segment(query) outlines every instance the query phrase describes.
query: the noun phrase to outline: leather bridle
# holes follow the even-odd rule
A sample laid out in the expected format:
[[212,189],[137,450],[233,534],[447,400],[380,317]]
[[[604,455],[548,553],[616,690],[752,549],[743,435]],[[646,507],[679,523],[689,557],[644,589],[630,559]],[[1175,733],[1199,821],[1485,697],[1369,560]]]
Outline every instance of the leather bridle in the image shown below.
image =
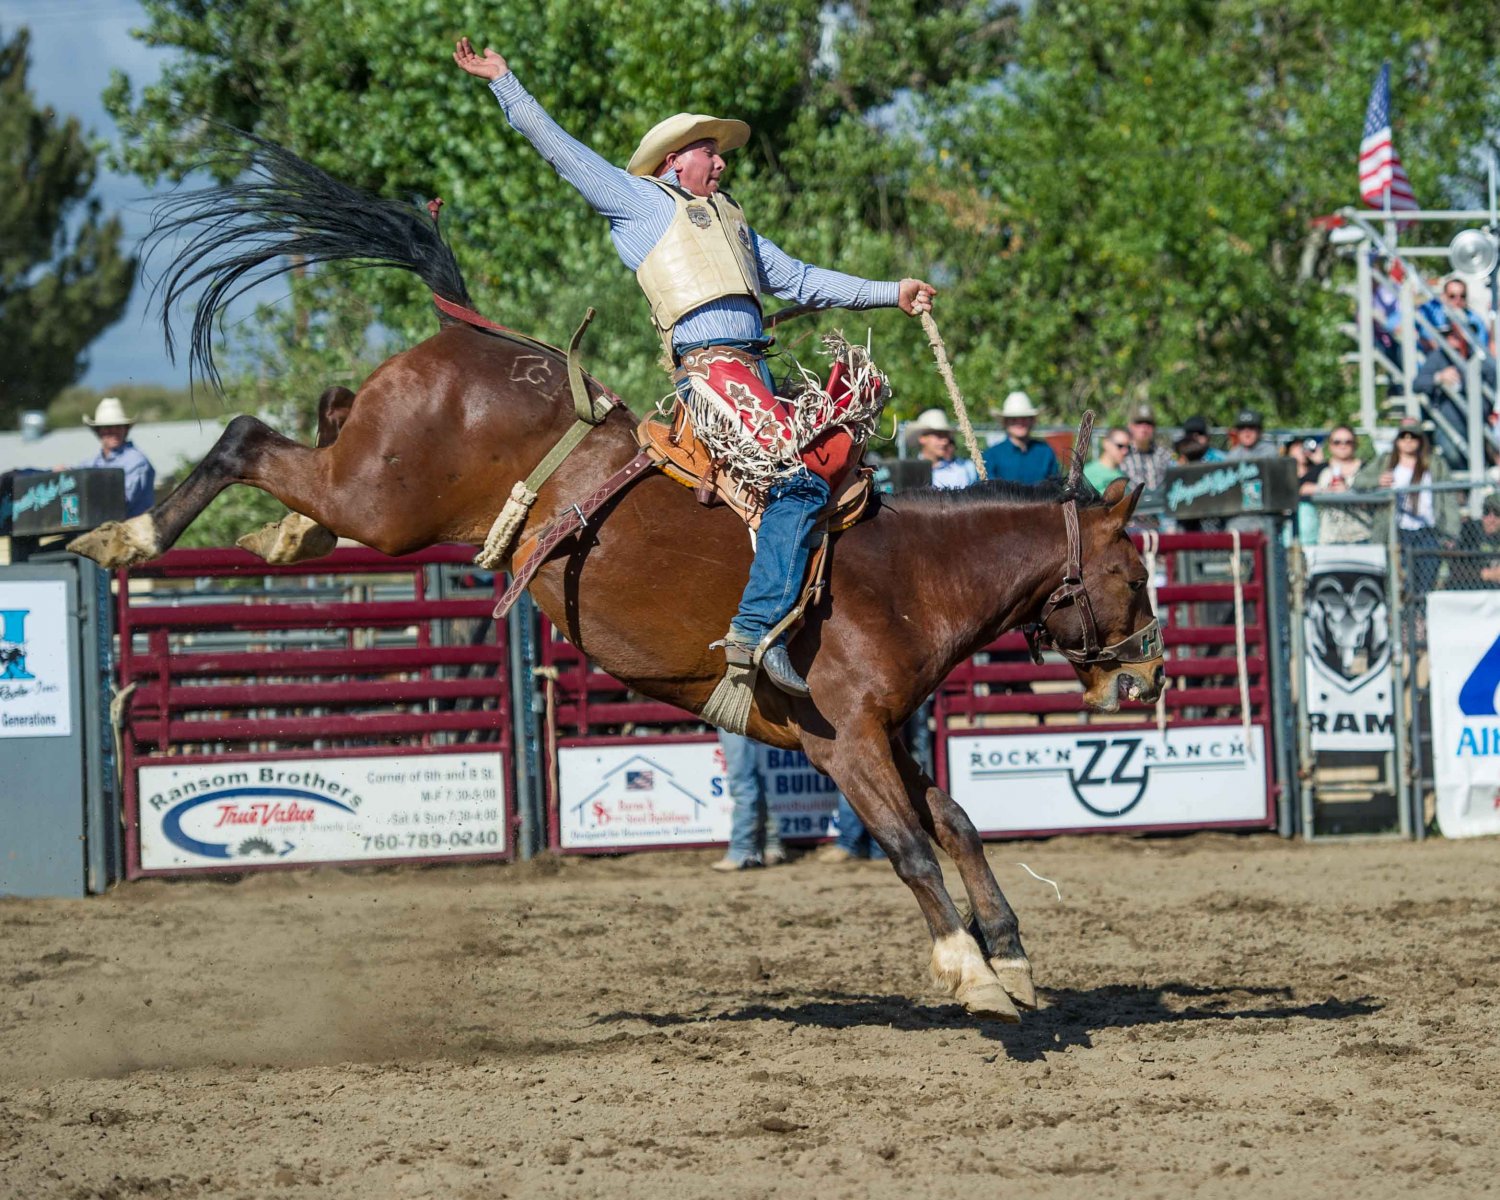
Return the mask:
[[[1101,648],[1091,603],[1082,576],[1081,543],[1076,499],[1071,497],[1063,505],[1068,544],[1067,559],[1062,583],[1051,593],[1035,622],[1023,628],[1033,661],[1041,665],[1043,649],[1053,649],[1078,666],[1119,666],[1150,661],[1161,656],[1163,648],[1158,619],[1154,616],[1147,624],[1121,640]],[[1055,610],[1069,603],[1078,611],[1082,638],[1082,648],[1071,649],[1060,646],[1045,624]]]

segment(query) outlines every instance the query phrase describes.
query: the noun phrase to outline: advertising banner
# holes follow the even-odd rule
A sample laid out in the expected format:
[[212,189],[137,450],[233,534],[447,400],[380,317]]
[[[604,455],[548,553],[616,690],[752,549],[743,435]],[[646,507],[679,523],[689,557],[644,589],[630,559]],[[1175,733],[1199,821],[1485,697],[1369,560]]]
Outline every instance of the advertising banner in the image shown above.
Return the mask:
[[507,848],[502,760],[498,752],[182,764],[142,766],[137,772],[141,867],[150,870],[216,867],[237,870],[269,863],[306,863],[502,854]]
[[1295,508],[1298,500],[1295,462],[1287,458],[1269,457],[1169,467],[1165,475],[1162,494],[1164,512],[1177,519],[1195,519],[1233,516],[1245,513],[1288,512]]
[[1394,703],[1392,685],[1390,619],[1388,606],[1386,548],[1368,545],[1319,545],[1304,547],[1307,576],[1304,629],[1308,721],[1313,751],[1384,751],[1394,748]]
[[[563,746],[558,751],[560,841],[563,849],[605,849],[619,847],[723,843],[729,840],[732,804],[725,778],[725,761],[717,741]],[[834,783],[815,769],[801,752],[760,748],[759,756],[769,806],[784,838],[818,838],[837,832],[833,820],[838,794]]]
[[1431,592],[1426,600],[1437,824],[1445,837],[1465,837],[1500,833],[1500,718],[1495,697],[1500,685],[1500,591]]
[[1215,826],[1271,822],[1263,728],[1252,725],[1248,743],[1242,726],[1171,727],[1164,736],[1155,729],[1100,727],[1072,732],[1012,734],[989,732],[950,736],[947,741],[948,788],[981,833],[994,834],[1080,830]]
[[0,580],[0,737],[61,737],[71,735],[71,657],[68,626],[68,584],[62,580]]

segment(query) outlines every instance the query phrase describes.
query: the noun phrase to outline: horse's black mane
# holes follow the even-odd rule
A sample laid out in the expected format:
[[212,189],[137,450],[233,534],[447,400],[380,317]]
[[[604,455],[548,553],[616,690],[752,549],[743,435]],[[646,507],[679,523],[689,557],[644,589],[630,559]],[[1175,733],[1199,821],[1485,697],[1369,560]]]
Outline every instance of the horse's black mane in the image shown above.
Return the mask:
[[915,502],[920,505],[939,507],[965,507],[984,503],[1012,506],[1043,504],[1061,504],[1070,498],[1076,499],[1079,509],[1106,507],[1108,502],[1084,479],[1072,490],[1062,478],[1050,478],[1036,484],[1023,484],[1002,480],[990,480],[959,489],[942,489],[932,488],[900,493],[899,502]]
[[466,306],[471,304],[458,264],[427,213],[416,204],[383,199],[343,183],[266,138],[210,122],[215,149],[195,165],[234,182],[174,194],[155,207],[147,250],[173,245],[173,258],[156,286],[169,353],[176,354],[171,314],[175,306],[199,288],[188,343],[189,366],[218,388],[212,341],[215,319],[233,299],[259,284],[300,267],[342,261],[347,268],[392,266],[416,273],[436,293]]

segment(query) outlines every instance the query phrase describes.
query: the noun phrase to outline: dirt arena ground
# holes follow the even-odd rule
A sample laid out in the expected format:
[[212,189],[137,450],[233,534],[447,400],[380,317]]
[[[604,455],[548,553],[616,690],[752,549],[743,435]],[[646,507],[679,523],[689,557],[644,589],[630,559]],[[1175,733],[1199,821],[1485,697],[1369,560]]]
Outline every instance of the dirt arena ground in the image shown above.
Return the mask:
[[[422,870],[333,871],[135,884],[86,902],[0,901],[0,1196],[9,1197],[664,1197],[1189,1196],[1472,1196],[1499,1190],[1500,843],[1309,845],[1207,835],[1180,840],[1073,840],[991,847],[991,860],[1020,913],[1046,1005],[1019,1027],[978,1024],[935,994],[925,979],[926,940],[915,903],[885,865],[826,866],[812,861],[724,878],[700,854]],[[1062,884],[1062,900],[1013,865],[1020,860]]]

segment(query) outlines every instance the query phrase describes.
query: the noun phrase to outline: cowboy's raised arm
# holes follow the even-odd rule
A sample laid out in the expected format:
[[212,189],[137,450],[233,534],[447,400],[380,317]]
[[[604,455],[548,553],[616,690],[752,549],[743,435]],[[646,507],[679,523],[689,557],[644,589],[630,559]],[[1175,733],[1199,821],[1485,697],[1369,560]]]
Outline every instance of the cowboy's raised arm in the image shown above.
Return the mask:
[[482,57],[475,52],[468,37],[459,39],[453,56],[456,64],[469,74],[486,80],[513,128],[524,136],[564,180],[573,186],[595,210],[613,223],[639,216],[643,195],[649,203],[661,197],[656,189],[619,168],[565,132],[517,80],[503,56],[487,46]]
[[793,303],[821,308],[836,307],[855,309],[897,306],[909,315],[930,310],[935,289],[921,280],[874,281],[807,264],[789,255],[764,236],[752,231],[752,243],[757,260],[762,289]]

